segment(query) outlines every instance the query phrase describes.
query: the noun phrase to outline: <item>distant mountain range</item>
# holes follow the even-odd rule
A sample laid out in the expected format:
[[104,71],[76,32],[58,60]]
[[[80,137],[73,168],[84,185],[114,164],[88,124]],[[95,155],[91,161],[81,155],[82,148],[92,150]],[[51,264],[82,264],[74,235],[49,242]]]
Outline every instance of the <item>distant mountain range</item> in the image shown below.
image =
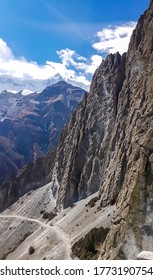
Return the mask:
[[[15,172],[27,162],[31,162],[37,158],[42,156],[55,149],[61,132],[64,126],[67,122],[72,112],[76,107],[78,103],[82,98],[85,92],[85,91],[77,87],[75,87],[63,81],[59,81],[59,82],[46,88],[44,91],[27,95],[23,95],[22,91],[16,94],[13,94],[8,91],[3,91],[0,95],[0,180],[2,181],[13,172]],[[14,88],[18,88],[14,83]]]
[[[64,80],[60,74],[56,74],[56,75],[50,78],[45,80],[43,79],[32,79],[28,77],[26,78],[19,78],[8,75],[0,75],[0,92],[2,92],[5,90],[15,93],[19,92],[20,91],[24,91],[23,94],[26,94],[24,95],[34,92],[39,92],[43,90],[47,87],[51,85],[55,84],[60,81],[64,81]],[[83,89],[88,91],[89,89],[90,88],[86,85],[70,79],[67,79],[66,82]]]

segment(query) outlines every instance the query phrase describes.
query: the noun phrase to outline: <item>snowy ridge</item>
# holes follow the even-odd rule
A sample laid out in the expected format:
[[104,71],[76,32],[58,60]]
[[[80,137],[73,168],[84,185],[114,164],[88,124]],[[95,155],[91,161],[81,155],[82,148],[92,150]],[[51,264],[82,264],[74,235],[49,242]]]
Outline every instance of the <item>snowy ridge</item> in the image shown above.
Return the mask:
[[[47,87],[51,85],[55,84],[60,81],[64,81],[62,77],[60,74],[56,74],[56,75],[46,80],[42,79],[19,78],[7,75],[0,75],[0,92],[6,91],[10,92],[15,93],[22,91],[22,95],[26,95],[34,92],[38,92],[42,91]],[[88,87],[85,85],[81,83],[77,83],[76,81],[71,80],[67,79],[69,80],[65,80],[66,82],[78,87],[80,87],[83,89],[88,90]]]

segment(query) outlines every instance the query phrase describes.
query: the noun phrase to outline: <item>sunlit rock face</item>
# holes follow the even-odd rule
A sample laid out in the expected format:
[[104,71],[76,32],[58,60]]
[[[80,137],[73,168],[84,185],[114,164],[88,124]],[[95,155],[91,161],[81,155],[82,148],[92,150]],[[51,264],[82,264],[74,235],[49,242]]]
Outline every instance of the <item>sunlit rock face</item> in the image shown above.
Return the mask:
[[[150,1],[149,9],[140,18],[132,36],[127,54],[125,72],[126,78],[122,89],[119,95],[118,104],[118,109],[115,127],[112,133],[115,137],[114,157],[112,161],[107,168],[114,171],[115,176],[112,185],[108,177],[99,190],[103,199],[103,191],[107,185],[112,189],[117,188],[116,181],[122,178],[122,182],[120,186],[119,194],[116,202],[117,206],[117,211],[112,222],[111,230],[103,247],[101,257],[104,258],[125,258],[130,259],[135,258],[137,254],[143,250],[153,250],[153,226],[152,222],[153,218],[153,153],[153,67],[153,1]],[[121,175],[118,171],[118,167],[121,171]],[[123,159],[121,161],[121,154]]]
[[99,190],[100,203],[102,207],[116,203],[117,210],[112,221],[110,233],[109,233],[103,246],[100,257],[106,259],[134,258],[140,251],[153,249],[153,242],[152,237],[153,227],[152,223],[153,217],[153,115],[153,28],[153,1],[151,1],[149,8],[140,18],[136,28],[133,33],[127,54],[120,56],[119,52],[113,55],[109,55],[96,71],[91,85],[90,92],[79,105],[63,132],[57,149],[52,179],[54,192],[57,196],[57,205],[59,208],[68,206],[72,203],[87,196],[95,191]]
[[[85,95],[83,101],[78,105],[77,109],[73,114],[68,124],[62,133],[59,144],[57,149],[55,162],[54,175],[56,177],[55,184],[53,182],[53,189],[59,189],[58,200],[58,204],[67,207],[72,203],[89,195],[96,191],[101,187],[107,166],[110,160],[109,155],[106,151],[111,148],[112,145],[110,136],[115,125],[117,112],[118,96],[123,84],[125,77],[125,65],[126,55],[121,56],[118,52],[117,54],[108,56],[106,60],[102,62],[101,66],[99,67],[94,75],[89,95]],[[108,200],[108,195],[105,191],[106,200]],[[114,195],[110,194],[110,201]]]

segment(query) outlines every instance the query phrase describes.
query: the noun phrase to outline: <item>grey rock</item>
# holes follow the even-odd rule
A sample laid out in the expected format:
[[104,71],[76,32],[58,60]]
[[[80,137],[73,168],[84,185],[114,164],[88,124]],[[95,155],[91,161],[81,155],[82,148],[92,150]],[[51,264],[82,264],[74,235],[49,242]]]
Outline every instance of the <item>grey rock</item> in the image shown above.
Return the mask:
[[146,251],[142,251],[142,252],[138,254],[137,259],[138,260],[153,260],[153,252]]
[[109,55],[96,71],[94,75],[89,94],[85,96],[84,100],[79,104],[70,121],[63,132],[56,152],[55,165],[53,170],[52,183],[52,187],[57,197],[57,208],[67,207],[72,203],[87,196],[95,191],[99,190],[100,203],[102,207],[115,203],[117,208],[111,223],[110,231],[102,247],[101,253],[99,258],[106,259],[133,259],[141,250],[153,250],[153,194],[152,190],[153,186],[152,158],[153,148],[153,34],[153,1],[151,1],[149,9],[140,18],[132,36],[127,54],[119,55],[118,53],[114,55]]
[[[118,95],[122,87],[125,77],[125,65],[126,55],[121,56],[118,52],[117,54],[108,56],[102,63],[94,75],[89,95],[86,95],[73,114],[68,124],[62,133],[56,153],[55,164],[52,181],[54,192],[58,193],[58,205],[66,207],[72,203],[89,195],[96,191],[101,187],[105,170],[110,158],[106,151],[112,145],[110,137],[115,124],[117,111]],[[113,200],[113,193],[109,199]],[[107,194],[105,191],[105,195],[107,198]]]

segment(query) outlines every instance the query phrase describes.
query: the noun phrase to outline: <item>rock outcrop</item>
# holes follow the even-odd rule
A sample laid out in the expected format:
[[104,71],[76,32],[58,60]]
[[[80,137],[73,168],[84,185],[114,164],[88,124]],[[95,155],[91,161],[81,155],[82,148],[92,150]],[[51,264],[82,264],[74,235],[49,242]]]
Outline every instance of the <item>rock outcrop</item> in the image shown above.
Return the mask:
[[138,254],[137,259],[140,260],[153,260],[153,252],[147,251],[142,251],[142,252]]
[[[109,234],[103,247],[101,257],[108,259],[116,259],[120,258],[127,259],[133,259],[137,254],[143,250],[153,250],[153,226],[152,222],[153,218],[153,170],[152,166],[153,150],[153,64],[153,1],[151,1],[149,8],[140,18],[136,28],[133,33],[127,54],[126,67],[126,77],[123,88],[119,95],[118,104],[118,112],[116,122],[113,133],[116,139],[115,144],[113,160],[108,167],[109,170],[114,170],[114,179],[112,185],[108,177],[101,187],[101,195],[103,198],[103,191],[108,185],[113,190],[116,186],[116,181],[123,177],[119,194],[116,202],[118,211],[116,211]],[[125,161],[121,161],[120,154],[121,154]],[[123,170],[119,176],[118,169]]]

